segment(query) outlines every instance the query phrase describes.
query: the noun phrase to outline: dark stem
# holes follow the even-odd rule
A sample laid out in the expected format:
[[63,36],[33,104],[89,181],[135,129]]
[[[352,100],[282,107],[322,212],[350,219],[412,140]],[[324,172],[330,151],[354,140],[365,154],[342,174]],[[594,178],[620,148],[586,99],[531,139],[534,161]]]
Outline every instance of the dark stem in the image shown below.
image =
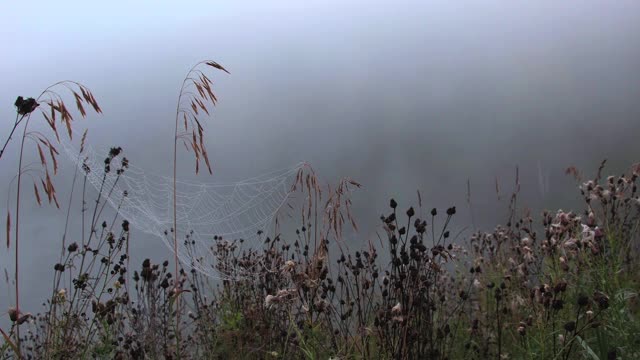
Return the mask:
[[22,117],[18,117],[21,115],[17,114],[16,117],[16,121],[15,119],[14,125],[4,145],[3,146],[2,150],[0,150],[0,158],[1,158],[3,154],[15,131],[23,119],[24,119],[25,115],[22,115]]
[[19,288],[19,232],[20,198],[23,153],[29,117],[27,119],[27,123],[24,128],[21,144],[19,159],[18,170],[16,201],[16,218],[15,241],[15,289],[16,311],[18,315],[18,320],[16,323],[16,345],[18,352],[18,358],[21,358],[20,324]]

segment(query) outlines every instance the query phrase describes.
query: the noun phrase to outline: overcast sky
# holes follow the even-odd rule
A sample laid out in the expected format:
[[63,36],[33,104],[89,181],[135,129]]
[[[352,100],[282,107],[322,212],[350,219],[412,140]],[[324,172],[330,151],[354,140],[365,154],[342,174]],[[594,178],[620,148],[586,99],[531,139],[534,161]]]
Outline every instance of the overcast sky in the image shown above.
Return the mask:
[[[507,192],[516,165],[520,166],[525,204],[535,209],[574,206],[578,197],[574,182],[562,172],[570,164],[593,171],[604,157],[612,160],[611,171],[618,173],[640,158],[640,3],[636,1],[459,1],[274,1],[181,2],[173,1],[37,2],[3,2],[0,8],[0,133],[4,142],[15,116],[13,105],[16,96],[35,96],[51,83],[65,79],[80,81],[93,91],[105,114],[82,122],[89,128],[89,140],[95,147],[122,146],[133,164],[158,174],[170,175],[175,102],[184,73],[198,60],[215,59],[232,73],[215,75],[215,90],[221,102],[209,122],[206,137],[215,175],[196,177],[202,182],[231,182],[309,160],[326,182],[348,175],[365,185],[354,201],[366,235],[375,231],[376,219],[386,208],[389,197],[395,197],[404,207],[416,201],[415,191],[420,188],[427,207],[457,205],[461,210],[457,226],[464,227],[470,218],[465,204],[467,179],[471,181],[477,225],[489,228],[504,218],[505,206],[495,202],[494,180],[497,176]],[[45,291],[57,251],[64,213],[26,203],[24,210],[24,281],[44,289],[27,300],[35,313]],[[135,247],[137,260],[152,255],[160,261],[171,256],[155,239],[140,235]],[[16,172],[18,142],[14,140],[0,163],[0,181],[4,189]],[[2,268],[13,269],[8,250],[1,251]],[[183,152],[185,174],[192,169],[191,155]],[[7,296],[1,295],[0,310],[10,305]],[[0,204],[5,204],[9,193],[0,190]],[[56,179],[61,185],[70,178],[64,173]],[[548,186],[542,187],[539,178],[548,179]],[[34,123],[34,128],[44,129],[43,123]]]

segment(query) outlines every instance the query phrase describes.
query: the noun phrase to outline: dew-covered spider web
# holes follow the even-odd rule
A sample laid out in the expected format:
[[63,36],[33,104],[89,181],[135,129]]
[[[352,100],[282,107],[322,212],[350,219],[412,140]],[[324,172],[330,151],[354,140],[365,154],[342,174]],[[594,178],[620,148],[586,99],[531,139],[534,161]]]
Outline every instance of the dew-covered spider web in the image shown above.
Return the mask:
[[[261,241],[258,231],[266,232],[273,226],[276,214],[286,203],[292,191],[292,184],[297,173],[306,164],[302,163],[291,168],[275,171],[231,184],[217,184],[177,181],[176,210],[178,229],[178,256],[183,266],[191,267],[210,277],[225,278],[215,269],[216,255],[216,240],[242,243],[245,248],[256,248]],[[88,181],[135,229],[159,237],[173,252],[173,178],[154,174],[130,163],[123,172],[118,171],[122,166],[122,157],[115,157],[111,163],[109,172],[105,174],[105,163],[106,151],[102,156],[87,145],[80,156],[77,148],[68,141],[61,141],[67,155],[87,176]],[[249,274],[233,272],[235,278]]]

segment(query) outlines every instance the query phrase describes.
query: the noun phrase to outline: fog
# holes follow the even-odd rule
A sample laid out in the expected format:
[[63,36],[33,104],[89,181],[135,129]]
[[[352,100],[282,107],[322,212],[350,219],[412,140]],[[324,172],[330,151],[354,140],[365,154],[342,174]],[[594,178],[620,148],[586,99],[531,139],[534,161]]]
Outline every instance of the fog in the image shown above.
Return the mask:
[[[461,210],[453,226],[461,230],[470,224],[472,210],[475,228],[489,229],[506,218],[506,204],[496,200],[496,178],[504,195],[512,191],[516,165],[520,170],[522,204],[536,211],[579,205],[575,181],[563,172],[572,165],[593,174],[602,159],[609,159],[609,171],[619,173],[639,159],[640,100],[640,3],[633,1],[600,2],[508,1],[456,2],[271,1],[265,2],[237,1],[225,4],[162,2],[105,2],[101,4],[66,2],[0,5],[0,80],[0,137],[4,142],[16,116],[13,103],[18,95],[36,97],[47,85],[65,79],[80,81],[92,90],[104,112],[77,123],[89,129],[89,142],[98,149],[121,145],[132,163],[158,174],[170,175],[176,100],[184,74],[199,60],[212,59],[226,67],[232,74],[216,73],[214,89],[220,101],[207,125],[206,139],[215,174],[193,177],[193,156],[181,150],[181,176],[204,182],[231,182],[308,161],[327,183],[347,175],[364,185],[354,196],[355,214],[362,226],[359,233],[350,237],[355,245],[375,233],[379,214],[386,212],[390,196],[403,206],[416,205],[419,188],[426,208],[456,206]],[[36,206],[27,180],[21,239],[24,311],[37,312],[49,288],[63,230],[64,210]],[[7,190],[17,170],[19,139],[14,137],[0,163],[0,204],[13,205],[15,190]],[[133,264],[149,256],[160,261],[172,256],[157,238],[134,233]],[[65,161],[57,178],[61,203],[66,205],[70,163]],[[12,286],[2,283],[0,310],[11,306]],[[13,274],[12,248],[0,254],[1,267]],[[467,181],[471,184],[473,207],[467,205]],[[38,116],[32,129],[47,129]]]

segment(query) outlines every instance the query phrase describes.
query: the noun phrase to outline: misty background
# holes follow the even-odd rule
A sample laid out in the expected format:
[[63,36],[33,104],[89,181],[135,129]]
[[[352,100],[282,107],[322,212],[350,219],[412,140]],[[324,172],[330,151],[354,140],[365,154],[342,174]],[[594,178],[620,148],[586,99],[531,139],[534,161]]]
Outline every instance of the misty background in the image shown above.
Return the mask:
[[[308,161],[326,183],[347,175],[364,185],[354,196],[354,211],[362,230],[349,238],[355,248],[376,233],[380,214],[388,212],[388,199],[393,196],[403,208],[417,204],[416,190],[420,189],[425,208],[458,206],[453,227],[471,235],[471,210],[476,228],[489,230],[506,219],[508,193],[512,192],[516,165],[520,168],[521,206],[540,211],[581,205],[575,180],[563,173],[571,165],[593,175],[602,159],[609,159],[608,173],[620,173],[640,159],[640,3],[635,1],[425,2],[326,1],[146,2],[114,2],[94,3],[66,1],[0,5],[0,139],[5,140],[16,116],[13,104],[17,95],[36,97],[48,84],[67,79],[79,81],[91,89],[105,113],[75,123],[89,129],[89,141],[97,150],[120,145],[132,164],[154,173],[170,176],[176,100],[183,77],[191,66],[202,59],[216,60],[232,73],[214,75],[214,89],[220,101],[207,123],[206,140],[215,175],[193,176],[193,155],[179,149],[181,179],[228,183]],[[29,180],[22,209],[21,262],[22,310],[36,313],[48,293],[62,235],[65,211],[35,204]],[[19,140],[15,135],[0,163],[0,204],[14,206],[15,192],[8,185],[17,172]],[[135,270],[147,256],[158,262],[173,257],[160,239],[134,232],[131,253]],[[61,204],[67,204],[72,165],[65,158],[55,180]],[[0,313],[12,305],[13,287],[2,281],[0,288]],[[13,276],[13,248],[0,250],[0,266]],[[499,182],[504,201],[496,201],[495,179]],[[38,114],[30,128],[46,129]],[[467,180],[471,185],[473,208],[467,205]]]

